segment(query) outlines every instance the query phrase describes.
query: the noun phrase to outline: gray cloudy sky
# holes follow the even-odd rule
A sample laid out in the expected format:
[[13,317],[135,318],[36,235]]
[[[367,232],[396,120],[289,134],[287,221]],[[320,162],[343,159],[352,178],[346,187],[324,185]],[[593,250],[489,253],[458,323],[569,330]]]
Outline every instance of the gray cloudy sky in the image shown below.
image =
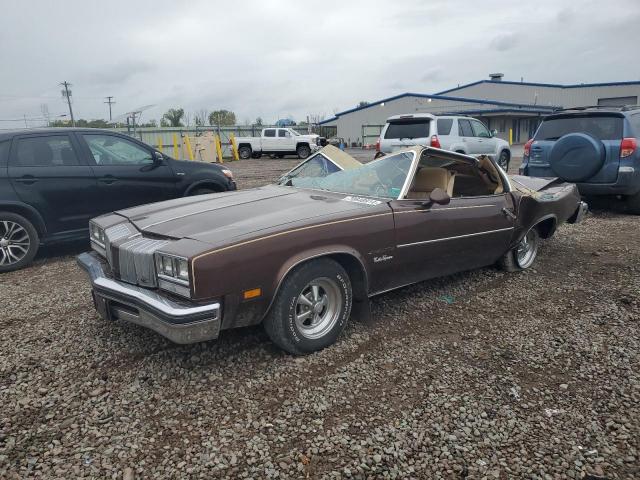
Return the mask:
[[[114,116],[146,104],[156,104],[142,119],[159,118],[167,108],[182,107],[188,112],[225,108],[235,111],[240,123],[260,116],[268,122],[287,116],[300,120],[308,114],[331,114],[354,106],[361,100],[371,101],[408,91],[430,93],[481,79],[493,71],[505,72],[505,80],[563,83],[639,80],[640,0],[579,1],[559,0],[513,1],[345,1],[189,1],[28,1],[3,0],[0,24],[0,119],[41,117],[41,104],[47,104],[51,115],[66,113],[58,84],[65,79],[73,84],[75,118],[107,118],[108,112],[103,96],[115,96]],[[25,124],[2,121],[0,129]]]

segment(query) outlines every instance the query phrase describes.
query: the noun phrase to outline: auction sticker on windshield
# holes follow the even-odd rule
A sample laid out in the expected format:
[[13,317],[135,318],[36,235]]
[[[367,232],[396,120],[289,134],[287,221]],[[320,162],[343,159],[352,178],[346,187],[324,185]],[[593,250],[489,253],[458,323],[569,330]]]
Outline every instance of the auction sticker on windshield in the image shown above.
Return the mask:
[[374,205],[373,206],[381,204],[382,202],[377,200],[371,199],[365,197],[353,196],[347,196],[342,200],[358,203],[370,205]]

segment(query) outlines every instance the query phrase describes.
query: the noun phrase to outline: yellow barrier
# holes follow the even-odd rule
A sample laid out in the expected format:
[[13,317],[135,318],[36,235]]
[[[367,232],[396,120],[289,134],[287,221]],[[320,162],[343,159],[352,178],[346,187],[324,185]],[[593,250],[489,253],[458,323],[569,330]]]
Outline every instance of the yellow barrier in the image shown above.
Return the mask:
[[239,155],[234,134],[233,133],[230,135],[230,139],[231,149],[232,147],[233,160],[239,161]]
[[187,152],[189,157],[189,160],[194,160],[194,156],[191,145],[190,141],[189,136],[185,134],[184,136],[185,140],[185,144],[187,148]]
[[513,130],[511,127],[509,130],[509,145],[512,145],[513,143]]
[[215,142],[217,155],[219,163],[224,163],[224,161],[222,155],[221,141],[219,135],[215,135]]
[[179,158],[178,146],[177,137],[177,136],[174,132],[173,137],[173,150],[174,158],[177,159]]
[[158,136],[158,151],[162,153],[163,153],[163,144],[162,137],[160,136]]

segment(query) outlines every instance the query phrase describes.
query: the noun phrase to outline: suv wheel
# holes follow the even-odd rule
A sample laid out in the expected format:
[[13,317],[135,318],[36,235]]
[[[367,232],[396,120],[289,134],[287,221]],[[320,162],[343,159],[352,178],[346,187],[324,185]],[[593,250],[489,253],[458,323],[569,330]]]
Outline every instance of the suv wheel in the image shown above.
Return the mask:
[[238,154],[241,160],[242,159],[247,159],[251,158],[252,154],[252,150],[250,146],[243,145],[238,148]]
[[640,215],[640,192],[626,198],[626,207],[629,213],[637,215]]
[[508,151],[504,150],[500,153],[500,155],[498,159],[498,165],[506,172],[508,171],[510,156]]
[[537,228],[533,226],[527,233],[516,247],[508,251],[499,261],[499,266],[504,270],[510,272],[524,270],[530,267],[534,262],[537,256],[540,240],[539,234]]
[[324,348],[334,343],[344,328],[350,315],[352,303],[352,291],[349,276],[339,263],[327,258],[322,258],[305,263],[294,269],[284,280],[269,313],[264,322],[265,331],[274,343],[289,353],[298,355],[310,353]]
[[10,212],[0,212],[0,272],[6,272],[19,269],[24,267],[31,263],[36,254],[39,244],[39,238],[36,230],[32,223],[25,218],[17,214]]
[[311,150],[309,146],[307,145],[299,145],[296,150],[297,154],[300,159],[305,159],[311,154]]

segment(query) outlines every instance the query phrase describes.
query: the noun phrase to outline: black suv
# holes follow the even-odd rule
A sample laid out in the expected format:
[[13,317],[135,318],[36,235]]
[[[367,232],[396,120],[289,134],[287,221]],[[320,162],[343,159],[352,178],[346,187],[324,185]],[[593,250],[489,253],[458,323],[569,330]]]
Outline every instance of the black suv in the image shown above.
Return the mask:
[[234,190],[236,186],[231,171],[219,165],[192,161],[178,161],[128,136],[107,130],[66,128],[51,129],[21,130],[0,132],[0,273],[21,268],[32,261],[40,245],[63,241],[89,238],[89,219],[101,214],[138,205],[193,195]]
[[640,153],[638,146],[640,139],[640,106],[614,107],[594,106],[596,107],[581,107],[560,111],[544,118],[533,138],[525,144],[523,160],[520,173],[524,175],[543,177],[559,177],[564,180],[576,183],[581,194],[585,196],[609,196],[623,201],[630,213],[640,214]]

